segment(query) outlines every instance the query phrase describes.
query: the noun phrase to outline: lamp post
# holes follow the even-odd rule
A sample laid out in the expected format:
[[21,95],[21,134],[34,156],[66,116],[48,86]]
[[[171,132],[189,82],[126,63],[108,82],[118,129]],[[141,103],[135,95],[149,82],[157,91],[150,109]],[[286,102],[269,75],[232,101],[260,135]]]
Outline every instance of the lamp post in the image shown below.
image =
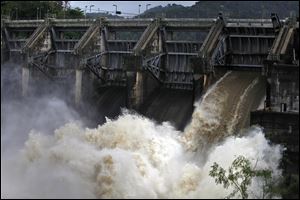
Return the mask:
[[16,8],[16,20],[18,20],[18,8]]
[[90,14],[91,12],[91,7],[94,7],[94,5],[90,5]]
[[265,9],[264,5],[260,6],[263,8],[261,8],[262,12],[261,10],[262,15],[261,18],[263,23],[264,13],[265,15],[265,11],[264,7]]
[[86,23],[87,11],[86,13],[87,9],[88,6],[85,6],[85,25]]
[[223,13],[224,5],[220,5],[220,13],[224,14]]
[[117,13],[117,5],[113,4],[113,7],[114,5],[116,9],[115,13]]
[[146,7],[146,12],[148,10],[148,6],[152,5],[151,4],[147,4]]
[[39,16],[39,7],[37,7],[37,21],[39,19],[38,14]]
[[140,13],[140,9],[141,5],[139,3],[139,15]]
[[42,7],[40,7],[39,12],[40,12],[39,17],[41,20],[42,18],[42,14],[41,10],[42,12]]

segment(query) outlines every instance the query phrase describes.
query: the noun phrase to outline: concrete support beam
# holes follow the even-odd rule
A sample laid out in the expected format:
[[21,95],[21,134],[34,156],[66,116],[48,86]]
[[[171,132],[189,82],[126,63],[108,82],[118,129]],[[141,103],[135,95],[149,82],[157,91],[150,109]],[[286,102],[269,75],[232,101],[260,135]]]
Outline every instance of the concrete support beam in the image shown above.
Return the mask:
[[45,22],[35,29],[35,30],[31,35],[26,41],[23,47],[22,46],[22,51],[24,52],[29,51],[33,48],[39,44],[39,42],[48,30],[48,22]]
[[144,77],[142,72],[138,71],[136,74],[136,79],[134,89],[135,102],[133,103],[138,107],[139,107],[143,101],[144,97],[143,85],[144,81]]
[[132,71],[128,71],[126,72],[127,80],[127,105],[126,105],[129,109],[133,109],[138,110],[142,109],[142,105],[146,102],[148,97],[161,85],[159,83],[149,72],[145,71],[138,71],[134,72]]
[[124,59],[124,65],[126,69],[127,85],[127,95],[128,93],[127,102],[127,107],[129,108],[138,109],[143,102],[145,97],[144,92],[145,94],[145,90],[147,90],[147,81],[145,78],[146,72],[142,70],[142,57],[140,56],[126,56]]
[[158,43],[159,48],[159,52],[161,53],[165,50],[163,50],[163,46],[165,41],[164,40],[164,32],[165,31],[161,30],[158,32],[159,36],[158,34],[159,40],[158,38],[159,45]]
[[198,100],[201,96],[202,92],[203,94],[203,89],[205,85],[206,81],[207,74],[206,76],[206,74],[202,75],[198,74],[194,74],[193,81],[193,99],[192,101],[194,102]]
[[139,54],[143,51],[144,51],[147,46],[159,28],[159,21],[154,21],[150,23],[143,33],[133,49],[133,50],[137,56]]
[[280,30],[275,40],[268,56],[268,60],[281,60],[281,57],[287,53],[288,47],[291,42],[292,44],[293,37],[292,37],[295,30],[294,25],[284,25]]
[[[102,53],[107,51],[107,37],[108,31],[106,27],[102,27],[101,30],[101,34],[100,39],[101,37],[100,41],[101,39],[100,44],[100,52]],[[101,61],[101,65],[105,67],[106,67],[108,63],[107,62],[107,55],[103,55]]]
[[130,71],[126,71],[126,76],[127,80],[126,87],[127,85],[127,90],[126,107],[130,109],[131,109],[135,107],[134,102],[135,102],[134,89],[136,78],[136,72]]
[[96,33],[98,33],[100,23],[98,20],[93,24],[91,25],[80,39],[76,44],[74,47],[74,51],[76,54],[80,54],[91,40],[92,38],[96,36]]

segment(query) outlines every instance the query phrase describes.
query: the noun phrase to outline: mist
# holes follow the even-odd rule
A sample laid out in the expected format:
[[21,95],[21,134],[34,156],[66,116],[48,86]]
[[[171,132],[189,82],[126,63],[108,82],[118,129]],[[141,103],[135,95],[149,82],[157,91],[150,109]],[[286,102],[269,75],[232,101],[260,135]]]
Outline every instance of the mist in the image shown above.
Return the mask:
[[[19,77],[8,73],[20,73],[13,70],[1,71],[1,87],[4,91],[1,95],[1,198],[223,198],[232,192],[233,188],[224,189],[222,185],[217,185],[209,175],[212,164],[216,162],[226,169],[238,155],[242,155],[249,159],[253,166],[257,164],[256,169],[272,169],[274,180],[282,175],[279,165],[283,149],[278,145],[271,145],[264,135],[262,128],[254,126],[243,130],[243,134],[238,137],[232,133],[236,125],[232,119],[242,106],[234,106],[238,111],[234,112],[226,119],[219,115],[227,110],[224,102],[228,101],[226,94],[221,92],[224,86],[237,77],[235,73],[228,73],[207,91],[203,98],[195,103],[195,109],[191,122],[183,132],[177,130],[168,122],[158,123],[134,112],[123,109],[122,114],[115,119],[106,118],[106,122],[95,127],[88,127],[85,119],[64,99],[62,90],[55,93],[39,95],[32,95],[27,98],[22,98],[17,95],[2,95],[19,89],[18,83],[8,84],[16,81],[11,77]],[[252,182],[250,189],[250,199],[260,196],[262,191],[259,178]],[[254,76],[244,83],[242,92],[253,92],[260,82]],[[232,124],[232,128],[224,127],[223,123]]]

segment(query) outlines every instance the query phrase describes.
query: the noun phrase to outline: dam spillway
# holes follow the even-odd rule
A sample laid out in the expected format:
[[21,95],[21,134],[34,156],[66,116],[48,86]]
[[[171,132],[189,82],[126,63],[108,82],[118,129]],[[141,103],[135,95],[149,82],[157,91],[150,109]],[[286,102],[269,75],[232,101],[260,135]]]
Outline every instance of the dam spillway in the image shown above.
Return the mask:
[[[277,171],[281,153],[280,147],[270,146],[258,127],[245,132],[240,132],[253,124],[259,124],[272,134],[281,134],[290,133],[290,138],[286,140],[292,160],[296,160],[299,130],[297,126],[299,98],[299,41],[299,22],[292,19],[279,20],[275,17],[268,19],[225,19],[220,15],[217,19],[150,19],[114,20],[102,18],[93,20],[61,20],[53,19],[21,21],[4,20],[2,24],[1,73],[6,60],[13,64],[5,67],[14,80],[6,80],[6,76],[1,75],[1,98],[6,109],[3,115],[4,132],[31,132],[29,138],[22,138],[27,142],[18,165],[26,170],[34,169],[47,184],[58,183],[59,177],[55,176],[55,168],[67,183],[61,187],[69,191],[64,193],[59,188],[53,188],[56,192],[50,196],[114,198],[123,196],[160,198],[175,197],[216,197],[210,190],[219,191],[220,198],[228,193],[212,185],[207,174],[214,159],[226,165],[233,159],[236,152],[249,156],[258,155],[262,166],[267,165]],[[13,160],[4,166],[8,172],[5,181],[15,173],[38,188],[37,179],[20,173],[20,169],[12,167]],[[53,93],[75,107],[80,114],[76,116],[63,101],[53,98],[38,100],[38,97]],[[126,186],[120,166],[128,166],[129,185],[140,190],[132,190]],[[24,100],[11,106],[7,106],[11,90],[18,93],[17,98]],[[282,130],[276,126],[277,119],[285,115],[291,119]],[[68,123],[69,119],[83,121],[83,116],[93,124],[89,129],[76,122]],[[35,121],[52,126],[46,131],[33,125]],[[42,176],[43,169],[49,169],[49,173],[53,175],[53,180],[46,180],[48,176]],[[23,120],[22,126],[27,128],[23,130],[10,125]],[[26,185],[17,187],[31,192],[36,190]],[[18,197],[19,193],[5,187],[5,191]],[[68,38],[69,31],[78,33],[76,38]],[[221,154],[228,151],[228,161],[224,161]],[[21,115],[9,115],[16,108]],[[35,197],[43,197],[42,190],[38,190]],[[20,38],[19,32],[26,32],[26,38]],[[9,141],[3,151],[9,154]],[[291,167],[289,173],[297,173],[297,169]],[[212,150],[199,157],[204,149]],[[191,33],[191,37],[183,37],[185,32]],[[173,179],[168,171],[173,172],[177,170]],[[7,142],[9,137],[4,133],[3,139]],[[259,188],[252,186],[253,190],[260,192]],[[239,134],[240,138],[230,137]],[[77,192],[71,188],[80,188]],[[255,111],[260,106],[263,110]]]
[[[164,101],[174,102],[173,108],[168,113],[177,112],[176,108],[181,107],[185,119],[173,120],[176,127],[182,130],[190,118],[193,101],[199,97],[204,89],[215,80],[214,74],[220,69],[252,70],[263,71],[264,63],[272,46],[278,48],[277,43],[286,49],[294,33],[288,35],[285,44],[278,42],[286,40],[281,34],[277,35],[278,24],[292,24],[289,20],[281,20],[277,18],[265,19],[226,19],[221,15],[214,19],[169,19],[165,18],[149,19],[133,19],[121,20],[101,18],[89,20],[79,19],[71,19],[61,20],[48,18],[44,20],[2,20],[2,62],[8,61],[21,64],[22,74],[22,95],[26,97],[31,91],[27,88],[41,85],[46,81],[45,86],[51,81],[59,87],[68,87],[66,91],[71,100],[78,106],[87,101],[98,91],[100,100],[99,104],[101,108],[101,93],[110,94],[109,87],[123,87],[125,91],[119,94],[122,100],[115,100],[113,95],[110,102],[119,101],[118,106],[132,108],[145,114],[159,121],[172,121],[171,117],[166,116],[174,114],[162,113],[160,117],[157,109],[147,108],[147,106],[155,106]],[[298,22],[293,22],[294,31],[298,30]],[[73,38],[67,33],[74,32],[77,36]],[[117,116],[117,111],[112,112],[116,114],[106,114],[109,116]],[[104,118],[99,116],[99,124]],[[283,25],[282,30],[289,31]],[[188,32],[190,37],[183,37]],[[180,93],[192,93],[185,95],[180,95]],[[24,33],[21,39],[20,32]],[[187,98],[181,100],[180,96]],[[187,105],[179,102],[185,101]],[[170,90],[170,95],[165,95]],[[38,92],[44,91],[38,88]]]

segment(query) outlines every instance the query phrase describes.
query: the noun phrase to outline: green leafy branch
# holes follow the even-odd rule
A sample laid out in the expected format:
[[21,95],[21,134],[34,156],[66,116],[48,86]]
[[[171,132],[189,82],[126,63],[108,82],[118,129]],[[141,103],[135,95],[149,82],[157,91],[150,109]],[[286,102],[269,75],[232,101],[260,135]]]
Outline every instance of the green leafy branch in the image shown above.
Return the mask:
[[247,191],[249,186],[250,186],[251,182],[254,177],[260,177],[263,181],[263,188],[262,198],[270,198],[272,195],[272,171],[267,169],[259,170],[255,170],[257,162],[252,169],[250,161],[243,156],[238,156],[232,163],[228,170],[228,173],[220,166],[215,162],[211,167],[213,167],[209,173],[211,177],[215,178],[215,182],[218,184],[223,184],[224,189],[228,189],[230,185],[233,187],[233,191],[225,198],[231,198],[238,194],[243,198],[241,199],[247,199],[249,195]]

